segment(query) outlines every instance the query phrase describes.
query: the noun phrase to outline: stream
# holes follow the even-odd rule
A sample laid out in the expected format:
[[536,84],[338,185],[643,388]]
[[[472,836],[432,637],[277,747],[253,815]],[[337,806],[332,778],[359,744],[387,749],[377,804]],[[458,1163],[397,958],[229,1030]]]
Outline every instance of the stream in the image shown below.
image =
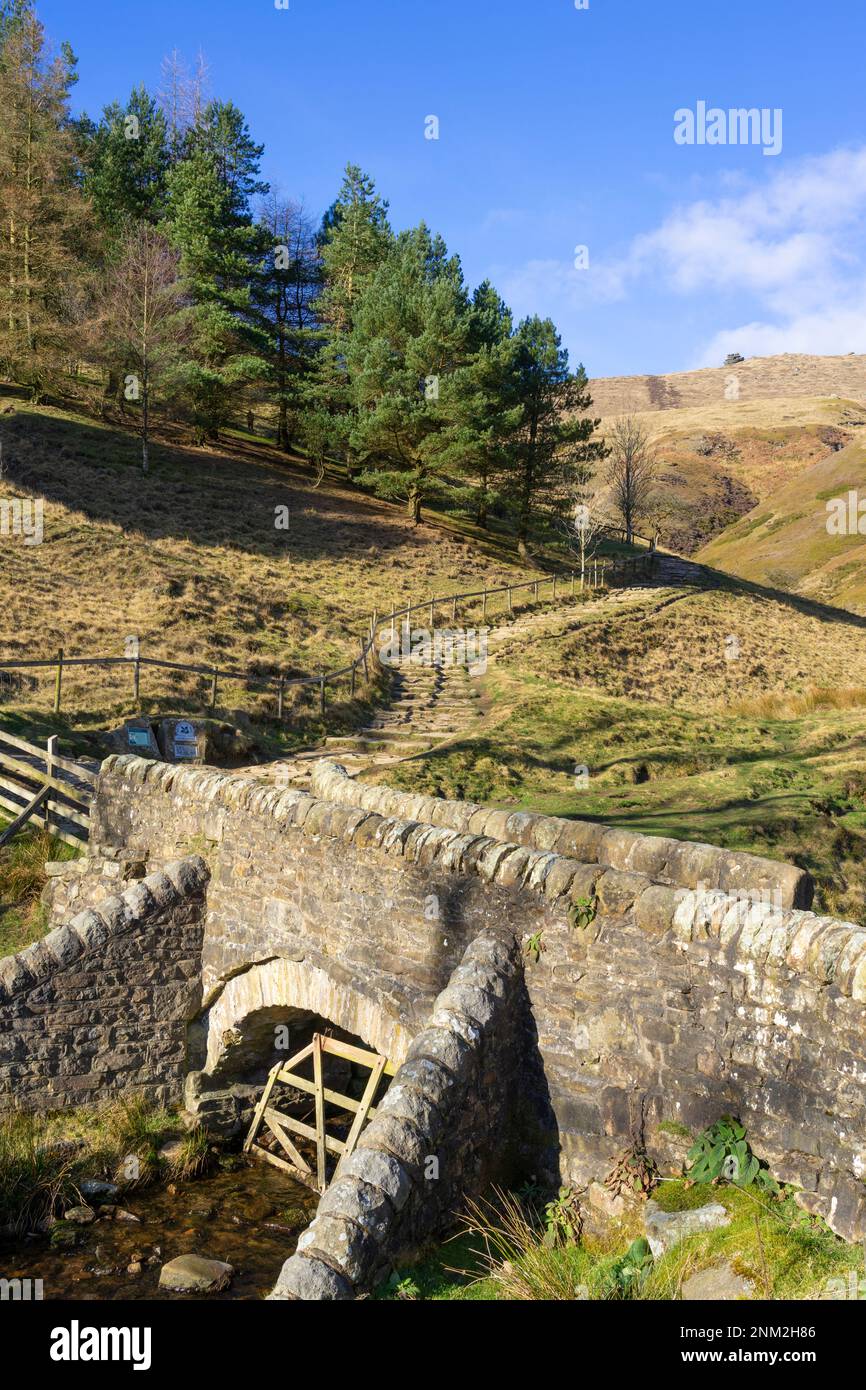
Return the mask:
[[[266,1164],[243,1160],[234,1171],[221,1171],[172,1185],[157,1185],[124,1192],[118,1200],[123,1212],[134,1214],[137,1221],[102,1214],[96,1206],[96,1220],[80,1227],[76,1245],[69,1249],[54,1248],[47,1233],[0,1239],[0,1273],[5,1278],[42,1279],[44,1300],[260,1299],[270,1291],[286,1258],[293,1253],[299,1234],[312,1218],[319,1198],[311,1190]],[[230,1263],[236,1272],[228,1289],[218,1294],[182,1294],[159,1288],[160,1267],[170,1259],[190,1253]]]

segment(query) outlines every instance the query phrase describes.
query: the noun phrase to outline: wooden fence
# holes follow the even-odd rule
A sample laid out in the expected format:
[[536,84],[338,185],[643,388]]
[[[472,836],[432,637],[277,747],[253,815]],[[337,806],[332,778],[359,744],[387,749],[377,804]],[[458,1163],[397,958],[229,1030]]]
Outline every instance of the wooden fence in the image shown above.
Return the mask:
[[381,629],[389,626],[393,637],[398,623],[404,622],[414,614],[424,614],[431,630],[446,612],[454,624],[461,610],[480,604],[482,621],[487,619],[489,605],[502,598],[507,614],[514,614],[514,596],[529,593],[530,601],[574,597],[581,589],[602,587],[614,583],[627,584],[650,572],[656,563],[655,551],[638,556],[589,561],[583,576],[572,570],[518,583],[423,599],[381,615],[374,611],[363,634],[359,635],[359,653],[351,662],[337,669],[291,678],[280,675],[261,676],[211,665],[192,664],[142,656],[139,649],[136,655],[86,657],[65,655],[62,649],[53,657],[44,659],[17,659],[0,661],[0,671],[54,670],[54,713],[61,711],[64,672],[74,667],[128,667],[131,673],[133,702],[138,709],[143,671],[153,668],[203,676],[210,683],[209,710],[216,711],[219,682],[232,681],[242,683],[247,689],[264,691],[275,696],[277,719],[283,719],[286,693],[295,688],[315,691],[321,714],[325,713],[327,701],[326,690],[345,680],[348,694],[354,698],[359,682],[369,682],[376,659],[377,640]]
[[50,736],[44,749],[0,728],[0,808],[14,817],[0,836],[0,846],[10,839],[26,822],[34,820],[60,840],[79,848],[86,842],[89,826],[89,809],[96,783],[97,773],[86,766],[57,754],[57,736]]

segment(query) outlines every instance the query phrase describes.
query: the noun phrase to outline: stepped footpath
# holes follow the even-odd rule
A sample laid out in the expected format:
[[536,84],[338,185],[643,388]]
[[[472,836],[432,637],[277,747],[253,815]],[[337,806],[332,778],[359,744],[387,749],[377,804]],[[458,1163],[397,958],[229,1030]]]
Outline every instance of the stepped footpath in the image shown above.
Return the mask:
[[[324,755],[337,759],[354,776],[364,776],[405,760],[420,757],[451,742],[472,737],[482,731],[484,710],[480,683],[462,661],[432,661],[414,652],[392,668],[389,701],[372,715],[369,722],[350,735],[333,736],[289,759],[243,769],[250,775],[280,785],[308,785],[313,765]],[[494,662],[530,636],[559,634],[578,616],[582,618],[646,602],[657,595],[661,604],[686,595],[697,586],[706,587],[711,580],[701,566],[677,556],[663,555],[655,574],[577,605],[567,600],[527,611],[488,629],[487,661]]]

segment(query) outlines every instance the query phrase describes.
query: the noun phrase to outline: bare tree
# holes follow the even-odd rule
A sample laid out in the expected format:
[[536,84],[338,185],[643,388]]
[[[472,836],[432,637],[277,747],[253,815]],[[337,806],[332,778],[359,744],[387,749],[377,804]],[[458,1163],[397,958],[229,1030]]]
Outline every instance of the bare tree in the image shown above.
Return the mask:
[[610,454],[608,469],[608,482],[611,488],[613,504],[623,523],[628,544],[633,541],[635,522],[647,513],[654,488],[658,466],[656,449],[647,432],[634,415],[625,415],[614,420],[607,437]]
[[162,81],[157,95],[160,106],[166,118],[173,150],[177,151],[186,132],[199,124],[207,100],[210,72],[208,61],[202,50],[197,54],[194,70],[191,75],[185,57],[175,48],[162,59]]
[[151,407],[155,392],[166,380],[177,365],[186,334],[181,285],[178,276],[178,255],[153,225],[142,223],[132,228],[123,241],[116,259],[109,269],[105,293],[99,315],[94,327],[102,356],[112,362],[123,362],[125,369],[125,398],[139,403],[141,408],[142,472],[148,472]]
[[572,513],[566,518],[566,536],[569,547],[578,558],[580,567],[580,590],[584,591],[586,570],[589,564],[597,554],[602,540],[607,529],[607,525],[596,509],[594,499],[587,493],[581,492],[575,502]]

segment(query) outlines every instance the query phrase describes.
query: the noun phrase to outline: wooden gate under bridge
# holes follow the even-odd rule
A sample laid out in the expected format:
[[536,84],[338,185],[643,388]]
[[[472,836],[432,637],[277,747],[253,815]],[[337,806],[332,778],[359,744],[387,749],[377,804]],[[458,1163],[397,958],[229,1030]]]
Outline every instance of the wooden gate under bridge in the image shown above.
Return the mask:
[[[277,1166],[322,1194],[327,1186],[327,1155],[348,1156],[353,1152],[364,1125],[376,1112],[373,1104],[382,1076],[394,1076],[396,1067],[383,1055],[316,1033],[310,1043],[285,1062],[278,1063],[270,1072],[244,1144],[244,1150]],[[370,1074],[360,1101],[324,1086],[323,1061],[324,1055],[331,1055],[369,1069]],[[311,1126],[276,1108],[271,1103],[273,1090],[278,1083],[283,1083],[313,1096],[315,1105],[315,1126]],[[354,1115],[346,1139],[340,1139],[326,1131],[325,1105],[335,1106],[339,1113]],[[314,1142],[316,1146],[316,1173],[291,1138],[293,1134]],[[287,1156],[281,1157],[256,1141],[265,1125]],[[310,1079],[291,1070],[312,1056],[314,1076]]]

